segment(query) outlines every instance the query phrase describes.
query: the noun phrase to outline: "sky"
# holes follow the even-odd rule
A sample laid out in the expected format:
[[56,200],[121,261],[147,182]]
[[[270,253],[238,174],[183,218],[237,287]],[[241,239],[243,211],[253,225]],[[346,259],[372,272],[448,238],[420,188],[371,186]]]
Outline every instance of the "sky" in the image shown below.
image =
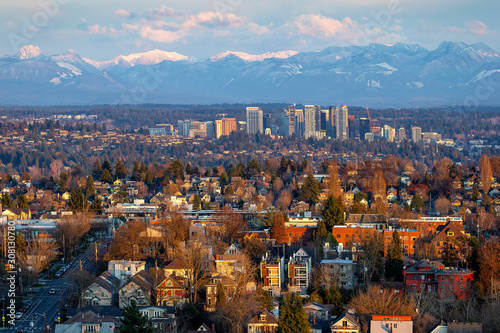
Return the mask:
[[443,41],[464,42],[468,44],[482,42],[500,52],[500,22],[497,18],[500,7],[500,0],[471,1],[467,0],[289,0],[141,0],[2,0],[0,4],[0,56],[16,54],[19,48],[26,45],[37,45],[45,55],[60,54],[72,49],[83,57],[99,60],[107,60],[118,56],[158,49],[196,58],[203,59],[229,50],[257,54],[290,50],[301,52],[320,51],[330,46],[364,45],[375,43],[391,45],[399,42],[420,45],[428,49],[434,49]]

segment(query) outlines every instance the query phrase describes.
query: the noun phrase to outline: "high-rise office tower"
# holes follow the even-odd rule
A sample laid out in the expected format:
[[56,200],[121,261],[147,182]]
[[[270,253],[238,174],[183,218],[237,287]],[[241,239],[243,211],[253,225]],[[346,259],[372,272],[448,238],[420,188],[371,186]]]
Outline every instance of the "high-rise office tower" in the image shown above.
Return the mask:
[[336,109],[336,130],[337,138],[344,140],[346,140],[349,138],[348,127],[348,109],[346,105],[344,105],[337,108]]
[[384,125],[383,136],[387,141],[392,142],[394,141],[395,137],[395,129],[388,125]]
[[320,130],[328,131],[327,130],[327,129],[329,118],[329,111],[327,110],[321,110],[321,126]]
[[412,141],[415,142],[419,142],[421,139],[421,128],[419,127],[413,127],[411,128],[412,132]]
[[288,132],[290,136],[294,134],[295,132],[295,110],[295,105],[289,105],[287,112],[287,113],[289,117],[289,130]]
[[316,108],[315,113],[315,131],[321,131],[321,106],[317,105],[314,107]]
[[366,133],[370,133],[370,120],[367,118],[360,118],[359,123],[359,130],[360,138],[361,140],[365,140],[365,137]]
[[295,135],[299,138],[304,138],[305,128],[304,113],[302,109],[296,109],[295,112]]
[[191,120],[179,120],[177,124],[178,130],[178,135],[184,137],[190,136],[189,135],[189,133]]
[[237,122],[235,118],[223,118],[222,121],[222,135],[229,136],[232,132],[237,131]]
[[215,125],[213,121],[206,121],[206,136],[209,138],[214,138],[215,136]]
[[290,135],[290,131],[289,133],[290,127],[289,123],[290,115],[285,112],[281,115],[280,119],[279,130],[278,132],[280,136],[287,137]]
[[263,126],[264,130],[268,128],[270,129],[271,127],[271,114],[264,114],[263,117]]
[[400,127],[398,131],[398,141],[401,142],[405,140],[406,138],[406,131],[404,127]]
[[333,139],[337,138],[336,125],[336,120],[337,108],[334,106],[330,106],[329,109],[329,120],[328,125],[326,130],[327,132],[327,136]]
[[223,123],[222,119],[220,120],[216,120],[215,123],[215,137],[218,138],[224,134],[222,134],[223,128],[222,123]]
[[355,116],[353,115],[349,115],[348,118],[348,125],[349,139],[354,139],[356,135],[355,132],[356,128],[355,123]]
[[246,108],[247,120],[247,133],[250,134],[255,134],[259,132],[264,135],[263,120],[263,112],[260,107],[248,107]]
[[316,132],[316,114],[317,114],[316,110],[317,110],[316,106],[312,105],[305,105],[304,112],[304,137],[307,138],[312,137],[314,136],[314,132]]

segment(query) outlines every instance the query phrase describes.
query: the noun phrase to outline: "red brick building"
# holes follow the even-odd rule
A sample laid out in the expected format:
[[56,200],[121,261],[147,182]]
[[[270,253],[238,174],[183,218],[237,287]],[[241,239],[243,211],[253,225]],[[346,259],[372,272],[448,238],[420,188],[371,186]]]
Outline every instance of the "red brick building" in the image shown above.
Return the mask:
[[[420,232],[414,229],[396,229],[400,237],[402,246],[403,255],[413,257],[415,254],[416,245],[417,241],[420,237]],[[392,241],[394,231],[385,229],[384,232],[384,246],[385,254],[387,254],[388,248]]]
[[468,269],[444,267],[442,263],[434,261],[421,260],[406,269],[403,273],[406,292],[413,293],[432,292],[436,292],[440,298],[455,298],[462,299],[469,296],[474,278],[474,271]]
[[474,281],[474,272],[468,269],[464,269],[446,268],[436,274],[438,285],[438,290],[437,290],[439,297],[444,298],[451,298],[455,297],[459,299],[463,299],[469,297],[472,285],[472,281]]

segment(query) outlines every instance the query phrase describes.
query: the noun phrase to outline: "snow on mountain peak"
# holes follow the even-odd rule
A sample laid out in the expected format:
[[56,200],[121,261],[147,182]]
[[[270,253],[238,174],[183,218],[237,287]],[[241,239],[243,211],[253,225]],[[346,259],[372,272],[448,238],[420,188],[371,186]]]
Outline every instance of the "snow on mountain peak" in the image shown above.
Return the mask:
[[298,54],[298,51],[289,50],[287,51],[273,52],[269,52],[262,54],[258,55],[254,55],[242,52],[227,51],[216,55],[211,57],[210,60],[217,61],[232,55],[236,56],[244,60],[249,62],[258,61],[262,62],[264,60],[270,58],[274,58],[285,59]]
[[22,47],[17,54],[18,57],[23,60],[28,59],[34,58],[42,54],[41,50],[37,47],[32,45],[28,45],[23,47]]
[[169,61],[173,61],[190,60],[187,56],[174,52],[169,52],[156,49],[143,53],[138,53],[127,55],[121,55],[114,58],[110,60],[104,61],[96,61],[91,59],[83,58],[84,61],[101,70],[111,68],[117,65],[121,65],[127,67],[132,67],[136,65],[155,65],[165,60]]

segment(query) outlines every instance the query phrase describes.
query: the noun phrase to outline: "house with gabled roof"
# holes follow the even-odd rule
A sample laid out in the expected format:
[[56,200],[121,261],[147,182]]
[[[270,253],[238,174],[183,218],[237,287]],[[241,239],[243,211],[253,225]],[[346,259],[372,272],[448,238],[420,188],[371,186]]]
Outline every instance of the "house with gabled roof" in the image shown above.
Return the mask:
[[334,319],[333,323],[330,327],[332,333],[359,333],[361,328],[361,326],[357,319],[351,314],[349,313],[343,313],[342,315]]
[[278,325],[278,318],[266,309],[265,309],[255,316],[248,322],[247,327],[248,333],[273,333],[277,331]]
[[156,287],[156,304],[159,306],[175,306],[186,302],[188,297],[188,292],[185,279],[172,274],[168,276],[160,283]]
[[219,275],[211,278],[210,281],[205,284],[206,296],[206,300],[205,311],[214,311],[217,303],[217,297],[220,292],[219,288],[223,288],[223,291],[226,297],[230,300],[234,294],[236,289],[236,282],[231,277]]
[[148,272],[144,271],[140,271],[140,272],[136,274],[126,283],[120,288],[119,293],[119,307],[123,308],[130,304],[134,300],[138,306],[151,306],[155,292],[154,278],[150,276]]
[[105,271],[93,283],[82,292],[81,301],[81,305],[108,306],[115,305],[117,290],[120,285],[120,280],[108,271]]
[[450,220],[444,226],[440,226],[436,228],[437,234],[433,237],[432,241],[436,246],[440,255],[442,254],[445,243],[457,240],[462,237],[466,237],[466,235],[462,223]]
[[312,258],[310,254],[303,248],[305,247],[301,247],[295,251],[291,253],[287,263],[288,281],[288,287],[289,291],[293,292],[297,292],[303,295],[305,295],[308,288],[311,282],[312,272]]
[[187,278],[189,275],[191,270],[192,270],[184,260],[176,258],[167,263],[165,267],[164,268],[164,272],[165,276],[168,276],[173,275],[180,278]]
[[236,274],[240,273],[244,273],[244,263],[245,257],[238,246],[235,244],[231,244],[225,251],[222,255],[215,254],[213,257],[215,263],[215,267],[217,275],[221,275],[230,277],[234,278]]

